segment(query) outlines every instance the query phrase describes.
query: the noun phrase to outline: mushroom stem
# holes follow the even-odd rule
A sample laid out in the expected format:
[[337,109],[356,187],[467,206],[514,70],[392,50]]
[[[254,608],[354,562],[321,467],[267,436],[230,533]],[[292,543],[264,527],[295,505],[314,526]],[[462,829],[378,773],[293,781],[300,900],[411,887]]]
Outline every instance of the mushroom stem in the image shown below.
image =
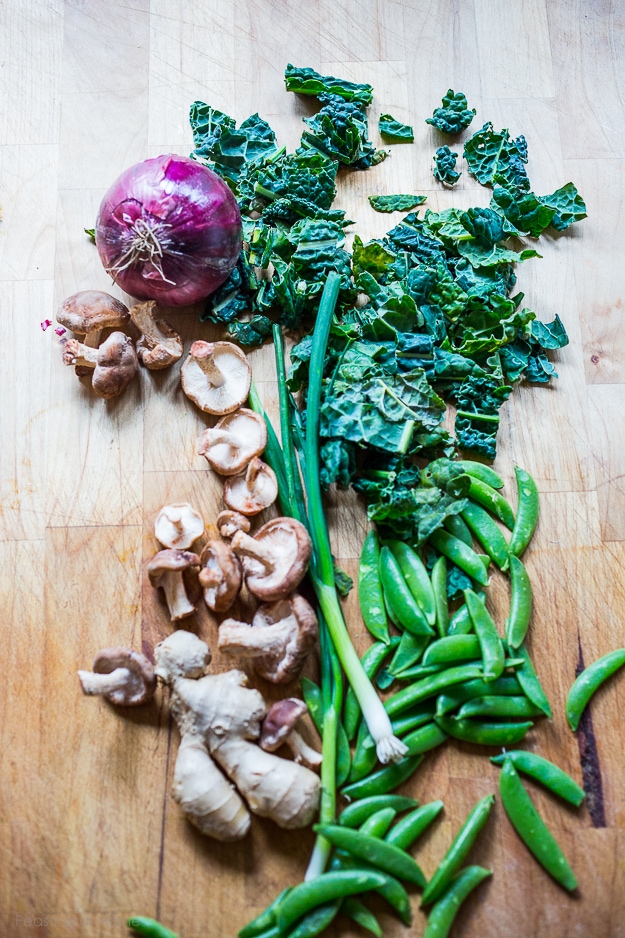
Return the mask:
[[246,487],[250,492],[254,492],[257,477],[263,468],[263,462],[258,457],[254,457],[250,462],[246,471],[245,480]]
[[169,506],[165,506],[162,510],[162,513],[175,529],[177,532],[182,533],[184,529],[184,525],[181,512]]
[[97,357],[98,349],[81,343],[74,339],[70,339],[65,344],[63,356],[65,364],[94,369],[97,364]]
[[199,454],[202,455],[210,448],[216,445],[223,444],[234,446],[238,444],[239,438],[233,433],[224,428],[215,428],[206,430],[200,439],[199,450]]
[[293,620],[286,619],[269,626],[256,627],[230,619],[223,622],[219,629],[219,636],[218,647],[229,654],[238,656],[242,658],[252,658],[260,656],[276,656],[280,658],[284,657],[287,644],[292,637],[297,628],[297,624]]
[[268,573],[272,572],[275,568],[275,563],[274,552],[270,547],[266,547],[261,541],[246,534],[242,531],[238,531],[235,535],[231,543],[232,548],[237,556],[242,556],[251,558],[261,564]]
[[153,312],[156,305],[155,301],[148,301],[134,305],[130,310],[130,317],[141,333],[158,343],[166,344],[170,338],[160,330],[156,322],[153,317]]
[[200,340],[193,343],[190,350],[190,355],[196,362],[206,376],[209,382],[212,386],[217,388],[221,387],[225,384],[226,380],[222,372],[217,365],[215,361],[214,348],[213,344]]
[[310,767],[315,767],[321,765],[322,761],[322,754],[307,744],[297,730],[293,729],[284,742],[290,748],[297,763],[304,764]]
[[196,607],[189,601],[186,591],[181,571],[166,571],[163,576],[161,585],[164,591],[167,604],[171,620],[173,621],[188,617],[196,611]]
[[129,682],[132,676],[130,671],[126,668],[117,668],[108,673],[98,673],[81,670],[77,672],[80,680],[83,692],[87,695],[99,695],[108,694],[125,687]]

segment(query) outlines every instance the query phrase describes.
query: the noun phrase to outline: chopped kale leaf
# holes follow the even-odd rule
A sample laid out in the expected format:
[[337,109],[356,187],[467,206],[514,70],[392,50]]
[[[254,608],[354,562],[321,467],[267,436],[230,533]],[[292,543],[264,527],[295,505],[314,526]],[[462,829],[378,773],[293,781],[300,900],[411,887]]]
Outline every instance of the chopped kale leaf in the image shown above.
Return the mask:
[[426,123],[433,125],[439,130],[447,134],[457,134],[468,127],[472,121],[476,111],[468,109],[466,96],[462,92],[455,93],[450,88],[442,100],[443,107],[435,109],[432,117],[426,119]]

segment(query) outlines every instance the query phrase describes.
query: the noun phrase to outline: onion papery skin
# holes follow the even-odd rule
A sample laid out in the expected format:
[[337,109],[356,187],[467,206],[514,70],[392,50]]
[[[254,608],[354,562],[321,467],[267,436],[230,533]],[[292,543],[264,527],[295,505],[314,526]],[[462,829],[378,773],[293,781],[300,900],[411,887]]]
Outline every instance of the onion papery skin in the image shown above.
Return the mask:
[[[101,204],[96,224],[96,244],[102,263],[118,285],[131,296],[141,300],[154,300],[160,305],[185,306],[206,298],[226,280],[237,262],[242,246],[241,217],[235,197],[225,182],[215,173],[200,163],[180,155],[166,154],[136,164],[125,170],[107,192]],[[139,232],[147,235],[147,243],[152,246],[152,254],[145,248],[132,252]]]

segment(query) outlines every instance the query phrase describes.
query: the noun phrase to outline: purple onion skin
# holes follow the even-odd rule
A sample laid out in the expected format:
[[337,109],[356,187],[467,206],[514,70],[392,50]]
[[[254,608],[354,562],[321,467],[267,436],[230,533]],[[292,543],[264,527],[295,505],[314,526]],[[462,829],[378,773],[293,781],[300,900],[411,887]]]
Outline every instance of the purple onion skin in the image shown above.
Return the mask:
[[[225,182],[216,174],[198,162],[182,156],[167,154],[138,163],[125,170],[107,192],[101,204],[96,224],[96,245],[103,265],[122,289],[139,300],[154,300],[160,305],[185,306],[206,298],[228,278],[238,259],[242,245],[242,231],[240,213],[234,196]],[[154,265],[145,254],[123,270],[114,270],[130,247],[136,232],[134,227],[140,218],[140,227],[148,226],[154,233],[163,252]]]

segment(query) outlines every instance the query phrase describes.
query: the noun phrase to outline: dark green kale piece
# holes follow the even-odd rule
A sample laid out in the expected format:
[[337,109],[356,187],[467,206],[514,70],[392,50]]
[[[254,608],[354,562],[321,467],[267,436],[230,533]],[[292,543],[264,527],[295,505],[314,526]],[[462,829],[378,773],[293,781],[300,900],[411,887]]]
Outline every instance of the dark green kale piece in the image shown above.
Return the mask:
[[377,151],[368,137],[368,123],[366,114],[363,106],[346,100],[336,94],[320,94],[319,99],[323,106],[320,111],[312,117],[303,119],[309,129],[302,134],[301,145],[303,149],[311,148],[340,163],[356,169],[366,169],[384,159],[387,155],[385,151]]
[[212,149],[219,139],[223,132],[233,131],[236,127],[236,122],[233,118],[203,102],[198,100],[192,103],[190,107],[190,121],[195,149],[192,156],[202,161],[211,161],[212,157]]
[[197,100],[191,107],[190,118],[193,132],[195,148],[190,157],[206,164],[232,184],[236,184],[239,177],[249,163],[253,163],[277,150],[275,134],[267,122],[255,114],[248,117],[237,129],[233,118]]
[[408,211],[426,202],[427,196],[422,195],[396,194],[394,195],[373,195],[368,197],[370,203],[374,210],[379,212],[388,213],[395,211]]
[[524,166],[527,161],[527,143],[522,135],[515,139],[511,138],[507,129],[498,132],[494,131],[492,123],[488,122],[464,144],[464,154],[470,173],[483,185],[499,184],[513,192],[516,198],[530,190],[530,182]]
[[552,226],[559,231],[565,230],[570,225],[586,217],[586,205],[573,183],[569,182],[551,194],[539,197],[544,204],[555,209],[556,213],[551,222]]
[[414,142],[414,134],[413,127],[397,120],[389,114],[381,114],[379,118],[378,129],[381,135],[393,142]]
[[449,187],[453,187],[459,179],[461,174],[455,170],[458,154],[451,151],[449,147],[446,145],[437,149],[434,156],[434,161],[435,165],[433,171],[434,177],[444,185]]
[[92,241],[95,245],[95,229],[92,229],[84,228],[84,231]]
[[469,111],[466,96],[460,92],[456,93],[450,88],[442,100],[443,107],[435,109],[432,117],[426,119],[426,123],[433,125],[442,132],[448,134],[458,134],[469,126],[476,112],[475,108]]
[[287,91],[316,96],[326,93],[337,95],[348,101],[352,101],[365,106],[371,103],[373,96],[373,87],[369,84],[362,84],[351,82],[331,76],[323,76],[311,68],[299,68],[288,63],[285,72],[285,82]]

